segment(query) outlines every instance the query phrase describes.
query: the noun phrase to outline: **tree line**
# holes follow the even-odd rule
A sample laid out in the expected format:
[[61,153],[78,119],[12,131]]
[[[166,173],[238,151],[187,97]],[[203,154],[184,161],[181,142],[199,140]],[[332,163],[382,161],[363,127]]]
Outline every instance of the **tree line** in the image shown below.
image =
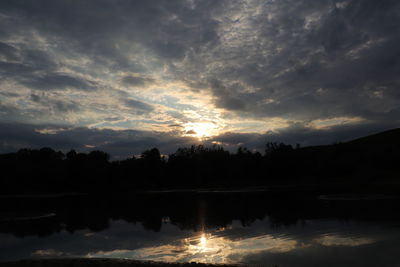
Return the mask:
[[74,150],[65,153],[48,148],[34,149],[25,148],[17,152],[0,155],[0,168],[2,174],[0,180],[0,192],[4,194],[10,193],[45,192],[87,192],[103,190],[125,191],[138,190],[176,188],[223,187],[259,186],[281,184],[324,183],[341,180],[345,181],[361,179],[375,179],[384,173],[388,177],[396,177],[399,173],[400,146],[391,146],[381,147],[347,143],[325,146],[307,147],[293,146],[282,143],[266,143],[263,153],[240,147],[233,153],[218,145],[210,146],[196,145],[179,149],[165,158],[156,147],[142,152],[140,156],[133,156],[124,160],[110,161],[110,154],[97,150],[86,153],[79,153]]

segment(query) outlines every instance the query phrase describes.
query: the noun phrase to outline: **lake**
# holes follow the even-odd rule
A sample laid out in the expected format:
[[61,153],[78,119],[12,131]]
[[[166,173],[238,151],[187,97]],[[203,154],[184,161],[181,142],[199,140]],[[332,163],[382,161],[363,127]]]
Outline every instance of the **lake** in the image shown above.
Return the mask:
[[175,262],[266,264],[284,266],[400,266],[400,226],[399,201],[396,197],[377,195],[317,195],[288,192],[240,191],[229,192],[219,191],[171,191],[165,192],[84,195],[71,194],[42,196],[24,196],[2,197],[0,207],[0,260],[5,261],[32,258],[82,257],[123,258]]

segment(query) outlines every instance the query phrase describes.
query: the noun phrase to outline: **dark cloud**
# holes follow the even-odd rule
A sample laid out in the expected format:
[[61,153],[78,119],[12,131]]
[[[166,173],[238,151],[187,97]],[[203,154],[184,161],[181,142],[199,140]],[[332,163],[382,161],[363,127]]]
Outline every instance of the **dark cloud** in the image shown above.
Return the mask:
[[39,95],[35,94],[31,94],[31,100],[36,103],[41,104],[41,105],[59,113],[72,112],[76,112],[80,110],[80,105],[79,103],[75,101],[58,99],[53,96],[54,97],[49,97],[48,95],[44,94]]
[[29,77],[34,77],[38,75],[51,75],[51,73],[47,74],[47,72],[50,72],[56,69],[58,66],[50,56],[46,52],[39,50],[28,48],[24,46],[28,44],[21,45],[24,47],[23,48],[17,48],[6,43],[1,43],[0,48],[0,55],[3,54],[3,58],[0,57],[0,76],[5,80],[13,80],[18,82]]
[[153,78],[137,76],[126,76],[122,78],[122,83],[125,85],[133,87],[145,87],[150,84],[154,83],[155,81]]
[[196,135],[197,133],[193,130],[188,130],[190,131],[186,131],[185,134],[190,135]]
[[36,70],[50,71],[56,69],[58,66],[56,62],[54,60],[51,55],[49,55],[46,51],[28,48],[23,47],[21,50],[22,50],[21,55],[23,63],[35,67],[35,71]]
[[[279,1],[264,3],[254,3],[260,15],[244,16],[236,24],[244,23],[252,31],[238,31],[237,38],[232,38],[233,45],[228,43],[211,53],[210,62],[206,62],[200,55],[188,64],[198,64],[193,68],[187,67],[195,73],[200,69],[208,69],[207,75],[213,81],[208,84],[212,93],[216,98],[216,106],[234,111],[245,111],[254,116],[265,117],[279,117],[302,120],[328,118],[338,116],[358,116],[385,119],[390,109],[400,106],[399,96],[375,95],[383,87],[388,92],[398,92],[400,81],[397,74],[400,70],[400,49],[398,45],[400,26],[399,3],[395,1],[378,2],[352,0],[342,5],[335,2],[297,1]],[[198,79],[196,75],[191,76],[183,71],[185,78]],[[215,83],[214,78],[218,78],[218,84]],[[234,86],[239,82],[242,86]]]
[[162,153],[173,153],[179,147],[187,146],[198,142],[194,139],[189,137],[181,137],[168,133],[128,130],[94,129],[83,127],[74,127],[66,125],[38,125],[14,123],[0,123],[1,130],[0,133],[0,153],[12,152],[24,147],[36,148],[45,147],[51,147],[58,150],[66,151],[70,149],[75,149],[79,151],[85,151],[99,149],[111,153],[114,158],[125,158],[130,156],[139,154],[145,150],[154,147],[158,147]]
[[[148,148],[157,147],[164,154],[174,153],[178,147],[186,147],[200,143],[198,139],[189,136],[183,137],[177,132],[156,132],[133,130],[119,130],[76,127],[69,125],[38,125],[15,123],[0,123],[1,130],[0,137],[0,153],[15,151],[23,147],[37,148],[46,146],[66,151],[72,148],[81,151],[87,151],[91,149],[99,149],[111,153],[114,159],[126,157],[139,154]],[[346,125],[318,130],[302,125],[295,124],[278,131],[260,134],[250,133],[243,134],[237,133],[226,133],[201,141],[206,145],[211,145],[218,141],[227,149],[233,151],[242,146],[263,152],[267,142],[283,142],[289,144],[299,144],[303,146],[331,144],[350,140],[367,135],[376,133],[384,129],[394,128],[393,124],[371,123],[364,123],[357,126]]]
[[7,97],[11,98],[21,96],[17,93],[9,92],[0,92],[0,94],[6,97]]
[[122,120],[124,118],[122,117],[114,116],[112,117],[107,117],[102,119],[105,121],[109,121],[109,122]]
[[31,100],[38,103],[42,101],[41,100],[40,96],[36,95],[37,94],[32,94],[31,96]]
[[146,113],[150,112],[154,110],[154,108],[153,106],[148,104],[141,101],[140,101],[133,99],[125,99],[124,102],[126,106],[135,110]]
[[295,123],[281,129],[264,133],[226,133],[213,137],[207,141],[212,142],[212,141],[220,143],[228,148],[236,149],[239,146],[245,146],[251,149],[255,149],[262,152],[265,148],[265,144],[269,142],[282,142],[293,145],[300,144],[301,146],[326,145],[348,141],[361,137],[377,133],[384,130],[387,130],[398,127],[398,124],[389,122],[366,122],[353,125],[355,124],[340,125],[318,129],[313,128],[303,124]]
[[4,57],[4,59],[9,60],[17,60],[18,58],[18,50],[14,47],[5,43],[1,42],[0,43],[0,56]]
[[217,107],[220,107],[225,108],[231,110],[245,110],[246,104],[245,106],[245,102],[236,95],[233,94],[231,90],[228,90],[235,87],[233,86],[232,85],[229,89],[221,83],[221,82],[217,80],[213,80],[211,83],[211,87],[213,94],[216,98],[216,102],[215,103]]
[[42,126],[37,127],[33,125],[28,124],[12,123],[1,123],[2,130],[0,133],[0,148],[2,153],[7,152],[12,152],[24,147],[36,148],[43,147],[52,147],[58,149],[67,149],[73,147],[77,147],[77,148],[82,146],[78,138],[76,141],[71,138],[65,138],[62,136],[56,134],[52,135],[48,135],[39,133],[37,129],[50,127],[54,128],[58,128],[63,126]]
[[12,28],[34,28],[42,35],[60,38],[69,42],[60,45],[92,57],[104,63],[111,60],[114,67],[118,68],[132,66],[126,58],[126,54],[132,47],[128,45],[115,45],[119,41],[128,41],[132,43],[140,43],[162,58],[170,60],[182,59],[186,50],[197,47],[205,42],[210,44],[217,36],[215,31],[216,23],[211,16],[223,6],[223,1],[207,1],[196,3],[176,0],[151,2],[121,1],[116,2],[104,0],[94,2],[68,1],[43,1],[39,4],[34,1],[5,1],[0,4],[0,10],[13,16],[17,22]]
[[[195,95],[212,94],[214,107],[225,109],[244,121],[248,118],[266,119],[272,117],[299,122],[275,136],[285,142],[298,142],[304,144],[329,143],[398,125],[400,112],[400,34],[400,2],[395,0],[380,1],[372,0],[318,1],[309,0],[259,1],[191,1],[169,0],[152,1],[104,0],[93,1],[3,0],[0,4],[0,90],[4,98],[0,105],[2,121],[25,121],[34,118],[47,118],[48,114],[40,110],[49,107],[57,115],[70,111],[80,111],[81,95],[74,98],[48,97],[48,104],[37,90],[48,93],[71,89],[82,94],[98,90],[99,84],[115,82],[131,87],[145,87],[159,80],[185,82]],[[144,98],[117,90],[110,85],[104,91],[119,99],[124,93],[123,105],[133,110],[132,116],[154,111],[152,102],[147,103],[137,100]],[[312,121],[339,117],[357,117],[365,119],[370,124],[331,127],[324,130],[316,130],[306,126]],[[226,133],[216,138],[231,145],[241,143],[259,147],[263,138],[273,138],[272,134],[246,134]],[[165,113],[181,121],[191,121],[182,113],[168,109]],[[35,107],[25,108],[26,101],[37,103]],[[86,107],[100,106],[107,112],[107,105],[95,104]],[[28,88],[23,98],[21,86]],[[87,125],[99,122],[86,119]],[[156,141],[143,138],[145,144]],[[21,99],[12,101],[19,94]]]
[[87,91],[91,91],[96,90],[95,83],[78,77],[74,77],[67,74],[59,73],[49,73],[42,76],[31,77],[22,81],[22,85],[23,84],[28,87],[33,89],[44,90],[56,90],[71,89]]
[[14,121],[18,121],[22,119],[23,118],[23,114],[21,112],[18,108],[11,104],[5,103],[4,102],[0,100],[0,118],[2,122],[6,121],[7,122]]
[[26,64],[9,62],[0,61],[0,75],[3,79],[18,78],[22,76],[23,75],[30,74],[33,70],[34,72],[35,68]]

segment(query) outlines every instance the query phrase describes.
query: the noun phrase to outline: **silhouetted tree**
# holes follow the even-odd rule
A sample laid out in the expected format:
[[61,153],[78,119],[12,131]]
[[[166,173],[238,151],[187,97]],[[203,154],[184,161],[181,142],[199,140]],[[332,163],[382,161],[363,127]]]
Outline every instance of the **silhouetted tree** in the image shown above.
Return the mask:
[[156,148],[152,148],[152,149],[142,152],[141,157],[144,161],[149,162],[156,163],[161,161],[161,155],[158,149]]
[[75,156],[76,157],[77,154],[75,150],[71,149],[67,154],[66,152],[66,157],[68,160],[72,160]]
[[108,162],[110,155],[107,153],[102,151],[96,150],[95,151],[91,151],[88,156],[89,159],[94,161],[103,162]]

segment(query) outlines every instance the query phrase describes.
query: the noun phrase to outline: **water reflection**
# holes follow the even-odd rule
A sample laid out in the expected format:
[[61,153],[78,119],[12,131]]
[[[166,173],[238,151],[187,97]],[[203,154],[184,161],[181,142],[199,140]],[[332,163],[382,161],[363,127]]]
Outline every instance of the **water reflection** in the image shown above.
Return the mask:
[[343,236],[334,234],[324,234],[319,237],[314,239],[314,243],[315,242],[323,246],[347,246],[354,247],[358,246],[372,244],[374,241],[375,243],[374,239],[369,238],[361,237]]
[[271,235],[267,235],[233,240],[225,237],[215,236],[210,233],[201,233],[188,238],[177,240],[168,244],[143,248],[132,250],[122,250],[100,251],[86,255],[88,257],[132,258],[136,259],[175,262],[188,262],[211,263],[237,263],[241,261],[241,258],[250,254],[265,252],[277,252],[279,253],[286,252],[304,245],[295,240],[288,238],[278,238]]
[[[400,262],[397,256],[400,251],[400,233],[397,202],[347,203],[327,202],[316,197],[310,199],[287,197],[281,199],[264,195],[246,195],[226,195],[210,196],[188,195],[164,196],[160,195],[103,199],[105,198],[70,199],[59,201],[28,202],[29,206],[42,214],[47,212],[57,214],[50,217],[37,217],[33,220],[4,220],[0,222],[0,260],[11,260],[34,257],[96,257],[127,258],[162,261],[217,263],[275,264],[285,266],[398,266]],[[13,210],[18,211],[14,202]]]
[[[225,263],[250,263],[252,257],[256,258],[262,255],[264,260],[272,263],[272,259],[281,256],[293,254],[306,254],[310,251],[322,251],[328,247],[336,247],[336,251],[345,251],[349,248],[360,247],[365,247],[376,242],[376,237],[350,236],[341,235],[336,233],[326,233],[314,236],[310,233],[304,238],[289,233],[283,234],[274,233],[272,234],[263,234],[255,236],[245,236],[245,233],[239,236],[232,235],[234,227],[228,230],[224,229],[206,233],[196,233],[192,236],[185,238],[174,240],[167,244],[160,245],[130,250],[120,250],[100,251],[85,255],[89,257],[133,258],[136,259],[175,262]],[[314,260],[321,260],[321,258],[314,258]],[[297,264],[292,266],[298,266],[299,262]]]
[[[198,243],[199,243],[199,247],[203,249],[206,248],[207,240],[206,235],[203,233],[202,233]],[[209,237],[208,237],[209,239],[211,238]]]

